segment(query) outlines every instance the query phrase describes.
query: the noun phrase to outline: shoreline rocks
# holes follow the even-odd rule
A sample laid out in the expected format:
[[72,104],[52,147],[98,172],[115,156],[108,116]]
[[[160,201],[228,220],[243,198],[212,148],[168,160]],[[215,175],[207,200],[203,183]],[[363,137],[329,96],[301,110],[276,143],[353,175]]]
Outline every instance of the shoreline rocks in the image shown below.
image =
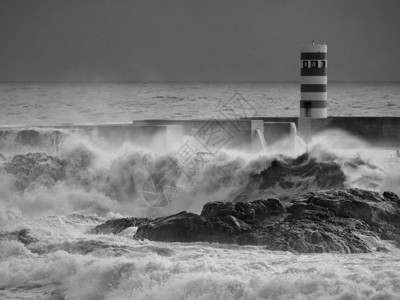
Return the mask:
[[380,193],[358,189],[330,190],[308,193],[294,199],[288,204],[284,206],[278,199],[262,199],[249,202],[212,202],[205,204],[200,215],[184,212],[169,216],[155,219],[139,227],[134,238],[168,242],[205,242],[234,243],[242,245],[264,245],[266,249],[306,253],[336,252],[341,253],[364,253],[373,251],[377,248],[368,244],[368,236],[377,239],[394,241],[395,245],[400,246],[400,200],[397,195],[391,192]]

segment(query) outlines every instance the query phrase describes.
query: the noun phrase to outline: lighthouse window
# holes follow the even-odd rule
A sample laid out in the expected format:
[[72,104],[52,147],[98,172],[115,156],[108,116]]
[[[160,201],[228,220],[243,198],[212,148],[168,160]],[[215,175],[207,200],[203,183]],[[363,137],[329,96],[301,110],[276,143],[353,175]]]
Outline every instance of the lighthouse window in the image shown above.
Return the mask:
[[308,68],[308,61],[303,61],[303,68]]
[[321,68],[326,68],[326,61],[321,61]]
[[318,68],[318,61],[311,61],[311,68]]

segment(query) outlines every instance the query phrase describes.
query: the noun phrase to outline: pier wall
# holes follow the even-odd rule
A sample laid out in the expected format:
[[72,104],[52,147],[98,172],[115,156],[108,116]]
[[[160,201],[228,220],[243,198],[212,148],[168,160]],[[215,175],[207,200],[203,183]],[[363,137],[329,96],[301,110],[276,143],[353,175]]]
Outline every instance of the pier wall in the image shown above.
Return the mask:
[[[342,130],[363,140],[375,146],[394,147],[400,147],[400,117],[329,117],[325,119],[311,119],[311,131],[312,135],[318,134],[330,130],[331,134],[335,134],[335,130]],[[191,127],[196,128],[200,127],[205,121],[201,120],[148,120],[148,124],[166,125],[169,124],[180,124]],[[298,127],[298,117],[256,117],[252,119],[262,120],[267,123],[271,124],[271,129],[274,128],[273,123],[294,123]],[[250,119],[242,119],[240,128],[245,131],[250,130],[251,124]],[[276,142],[277,134],[272,130],[265,129],[266,139],[271,139]],[[225,120],[221,120],[222,124],[230,123]]]
[[[151,144],[156,147],[167,147],[178,131],[182,135],[194,135],[199,134],[199,130],[209,125],[210,120],[203,120],[149,120],[133,121],[132,123],[118,124],[81,125],[43,126],[34,128],[42,128],[65,129],[76,131],[92,132],[104,138],[111,143],[118,145],[128,140],[147,147]],[[325,119],[311,119],[311,130],[312,136],[326,131],[331,130],[330,134],[337,134],[338,130],[342,130],[364,140],[372,145],[377,146],[400,148],[400,117],[329,117]],[[266,138],[267,144],[273,143],[281,137],[288,135],[293,132],[287,124],[294,123],[298,127],[298,118],[294,117],[287,118],[269,117],[257,117],[250,119],[230,120],[224,119],[211,121],[217,124],[216,128],[227,132],[226,134],[232,137],[225,146],[245,150],[251,147],[252,135],[251,120],[260,120],[264,121],[264,133]],[[14,131],[23,130],[23,127],[8,128],[0,128],[0,133],[4,134],[7,131]],[[168,128],[174,127],[173,134],[168,133]],[[163,137],[157,139],[158,136]],[[157,145],[154,144],[156,140]]]
[[375,146],[400,147],[400,117],[332,117],[325,119],[316,119],[312,120],[312,127],[313,135],[327,130],[334,129],[343,130],[366,141]]

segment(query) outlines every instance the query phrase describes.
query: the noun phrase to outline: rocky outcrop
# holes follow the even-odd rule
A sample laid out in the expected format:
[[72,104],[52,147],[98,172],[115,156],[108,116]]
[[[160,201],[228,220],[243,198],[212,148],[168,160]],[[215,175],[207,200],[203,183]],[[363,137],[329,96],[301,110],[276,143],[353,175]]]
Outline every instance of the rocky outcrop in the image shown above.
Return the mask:
[[139,228],[136,235],[137,238],[146,238],[158,241],[170,241],[189,242],[204,241],[226,243],[235,243],[237,237],[246,232],[251,232],[252,229],[250,225],[230,215],[223,216],[220,218],[213,218],[209,219],[192,213],[182,212],[172,216],[156,219],[148,224],[140,227]]
[[211,202],[204,205],[201,215],[206,218],[212,218],[217,217],[230,216],[229,215],[241,220],[251,222],[255,219],[258,220],[264,220],[267,216],[279,214],[286,212],[281,203],[278,199],[268,199],[266,200],[257,200],[250,202],[239,202],[235,204],[230,202]]
[[104,223],[97,226],[89,232],[91,233],[96,234],[117,234],[130,227],[137,227],[146,224],[150,223],[150,219],[146,218],[122,218],[120,219],[115,219],[109,220]]
[[135,238],[171,242],[192,242],[199,241],[259,245],[263,245],[268,249],[304,253],[327,252],[352,253],[368,252],[374,250],[369,244],[370,237],[386,240],[392,240],[395,244],[400,245],[400,200],[396,194],[389,192],[381,194],[375,192],[357,189],[332,190],[308,193],[294,199],[285,207],[276,199],[265,199],[248,202],[212,202],[205,205],[200,215],[184,212],[170,216],[156,219],[138,228]]
[[156,219],[146,225],[139,227],[135,238],[146,238],[159,241],[172,241],[189,242],[202,241],[226,243],[242,243],[241,239],[245,234],[249,234],[253,231],[253,227],[266,217],[286,212],[279,200],[275,199],[269,199],[267,200],[259,200],[248,203],[242,202],[234,204],[230,202],[212,202],[205,205],[200,215],[184,212],[171,216]]

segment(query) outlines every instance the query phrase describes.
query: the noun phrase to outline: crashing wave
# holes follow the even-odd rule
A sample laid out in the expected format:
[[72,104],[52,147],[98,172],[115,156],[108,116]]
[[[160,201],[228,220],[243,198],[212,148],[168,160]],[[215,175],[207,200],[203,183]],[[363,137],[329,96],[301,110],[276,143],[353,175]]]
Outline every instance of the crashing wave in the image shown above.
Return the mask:
[[[277,197],[284,201],[305,193],[322,189],[361,188],[379,191],[383,189],[396,191],[396,165],[392,162],[384,163],[383,159],[377,160],[375,153],[372,158],[365,154],[354,150],[345,152],[329,149],[322,143],[312,145],[307,152],[300,154],[281,154],[255,155],[232,150],[222,150],[215,155],[209,155],[189,178],[185,169],[172,153],[140,148],[134,141],[115,146],[93,134],[63,131],[58,151],[45,151],[39,146],[33,148],[33,141],[44,140],[55,131],[30,131],[20,130],[13,139],[2,138],[0,152],[6,153],[3,148],[10,148],[7,142],[14,143],[17,135],[19,143],[30,144],[34,151],[22,151],[0,157],[0,184],[2,188],[1,199],[6,212],[16,208],[25,212],[34,214],[62,209],[68,212],[78,212],[82,209],[86,212],[102,213],[113,212],[145,217],[155,217],[170,214],[182,210],[199,212],[204,204],[211,201],[249,201],[262,198]],[[167,179],[168,187],[177,191],[167,207],[155,208],[144,196],[144,190],[148,189],[149,182],[157,188]]]

